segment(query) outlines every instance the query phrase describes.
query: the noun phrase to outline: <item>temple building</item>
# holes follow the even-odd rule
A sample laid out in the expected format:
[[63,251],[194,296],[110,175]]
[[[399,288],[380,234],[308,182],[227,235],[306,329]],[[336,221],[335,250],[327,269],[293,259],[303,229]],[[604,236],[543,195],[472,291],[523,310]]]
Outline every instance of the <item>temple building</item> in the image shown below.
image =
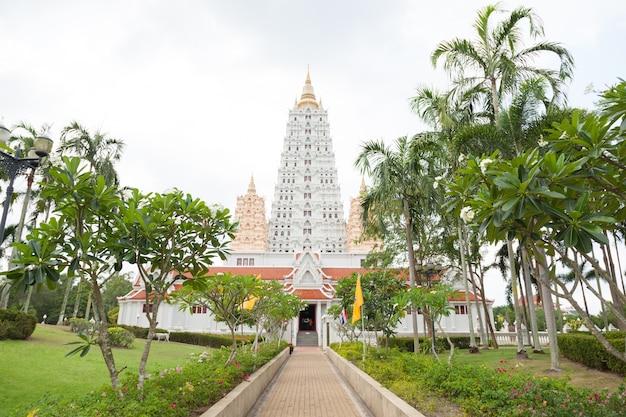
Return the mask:
[[[361,183],[358,195],[350,199],[349,212],[346,220],[339,184],[327,111],[316,97],[308,71],[300,97],[289,112],[269,219],[266,219],[265,199],[257,194],[254,178],[250,179],[246,194],[238,197],[234,215],[240,226],[234,240],[230,245],[231,253],[222,266],[211,267],[210,273],[230,272],[237,274],[261,276],[263,280],[277,280],[283,284],[285,292],[296,294],[307,303],[307,308],[289,323],[287,334],[291,343],[324,346],[329,341],[337,340],[330,326],[319,325],[329,321],[326,315],[328,308],[338,301],[334,290],[338,281],[354,272],[366,272],[362,265],[367,255],[376,245],[376,241],[362,239],[362,232],[360,195],[365,192],[365,182]],[[226,332],[226,326],[214,320],[206,311],[193,314],[179,311],[176,305],[163,305],[159,312],[159,327],[175,331]],[[121,299],[118,323],[143,326],[148,323],[141,313],[146,297],[138,278],[133,291]],[[467,329],[467,311],[463,315],[464,304],[459,302],[463,324],[458,330]],[[400,331],[409,331],[410,321],[402,322]]]

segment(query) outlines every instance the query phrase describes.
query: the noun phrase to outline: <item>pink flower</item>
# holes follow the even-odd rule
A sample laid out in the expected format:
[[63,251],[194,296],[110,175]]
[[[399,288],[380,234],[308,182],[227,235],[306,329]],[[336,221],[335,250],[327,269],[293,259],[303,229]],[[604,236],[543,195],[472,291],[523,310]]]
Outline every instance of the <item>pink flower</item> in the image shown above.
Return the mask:
[[182,367],[178,366],[174,369],[178,372],[182,372]]
[[176,404],[175,403],[171,403],[170,406],[172,409],[176,407]]

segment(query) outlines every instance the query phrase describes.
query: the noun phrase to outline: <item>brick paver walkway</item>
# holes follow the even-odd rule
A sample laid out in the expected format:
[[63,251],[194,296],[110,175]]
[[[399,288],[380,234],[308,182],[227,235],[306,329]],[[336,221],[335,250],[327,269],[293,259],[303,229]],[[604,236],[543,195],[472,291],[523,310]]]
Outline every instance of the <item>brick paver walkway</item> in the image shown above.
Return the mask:
[[310,416],[333,417],[371,417],[370,413],[357,396],[332,366],[320,349],[316,347],[296,347],[293,353],[274,380],[253,408],[248,417],[295,417]]

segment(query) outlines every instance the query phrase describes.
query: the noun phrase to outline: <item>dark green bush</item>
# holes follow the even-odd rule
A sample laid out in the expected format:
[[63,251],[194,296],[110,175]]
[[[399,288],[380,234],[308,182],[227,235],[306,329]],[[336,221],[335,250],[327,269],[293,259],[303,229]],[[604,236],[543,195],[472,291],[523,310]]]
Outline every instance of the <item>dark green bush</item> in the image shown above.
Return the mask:
[[[148,334],[148,328],[141,327],[135,326],[124,325],[120,324],[121,325],[116,325],[113,327],[120,327],[125,329],[129,331],[134,334],[135,337],[138,338],[146,339]],[[167,330],[158,328],[154,331],[157,333],[167,333]]]
[[[413,337],[396,337],[389,339],[389,348],[397,348],[401,351],[409,352],[413,352]],[[468,349],[470,345],[469,338],[468,336],[449,336],[456,349]],[[436,345],[438,352],[449,350],[449,345],[447,339],[444,337],[436,337]],[[420,349],[423,352],[431,352],[431,342],[429,338],[423,337],[419,337]],[[384,340],[380,340],[381,346],[384,346]]]
[[135,339],[134,334],[127,330],[123,328],[119,327],[110,327],[108,331],[111,343],[114,346],[120,347],[131,348]]
[[[557,336],[560,353],[569,359],[593,368],[601,370],[609,370],[626,376],[626,362],[620,360],[608,352],[595,336],[585,332],[574,332],[565,334],[560,334]],[[625,347],[625,332],[608,332],[606,335],[608,342],[617,349],[623,352]]]
[[[232,338],[228,335],[219,335],[204,333],[180,332],[172,332],[170,335],[170,341],[209,347],[215,348],[219,348],[223,346],[230,346],[232,343]],[[253,337],[245,335],[244,340],[248,343],[252,341]],[[240,335],[237,340],[241,341]]]
[[33,315],[24,313],[17,310],[8,310],[2,309],[0,312],[0,340],[9,339],[22,340],[31,336],[35,329],[37,322],[37,318]]

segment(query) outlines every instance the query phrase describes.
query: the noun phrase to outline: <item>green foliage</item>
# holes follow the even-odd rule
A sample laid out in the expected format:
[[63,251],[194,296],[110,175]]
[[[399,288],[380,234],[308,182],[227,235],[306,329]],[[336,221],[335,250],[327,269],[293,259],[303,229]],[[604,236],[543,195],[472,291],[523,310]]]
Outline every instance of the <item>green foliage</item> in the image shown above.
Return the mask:
[[[405,337],[395,337],[389,339],[389,348],[395,348],[402,352],[413,352],[414,348],[413,346],[414,342],[413,338]],[[469,349],[470,345],[469,336],[448,336],[456,348],[463,349]],[[420,337],[419,340],[420,346],[420,350],[423,354],[431,351],[431,343],[429,338],[425,337]],[[442,337],[436,337],[436,346],[439,353],[450,349],[449,347],[447,339]]]
[[578,415],[608,417],[621,416],[626,405],[626,392],[623,387],[617,392],[594,392],[589,389],[568,386],[566,380],[532,375],[515,366],[508,366],[507,362],[502,360],[502,366],[495,370],[482,365],[466,364],[453,359],[451,366],[437,361],[430,355],[417,355],[391,350],[383,355],[373,352],[369,352],[365,362],[359,362],[361,357],[352,354],[358,346],[351,344],[345,344],[336,351],[345,358],[351,357],[366,372],[416,408],[423,409],[430,407],[423,399],[412,394],[416,391],[426,392],[429,397],[443,396],[460,406],[463,412],[469,416],[503,417],[514,416],[567,416]]
[[69,320],[70,324],[70,331],[80,333],[91,333],[94,328],[94,324],[87,320],[83,318],[72,318]]
[[135,337],[133,333],[123,328],[119,327],[112,327],[108,329],[110,339],[112,346],[131,348],[135,339]]
[[81,339],[80,341],[70,342],[66,343],[66,345],[80,345],[66,354],[65,357],[70,357],[76,354],[80,353],[80,357],[84,357],[89,353],[91,346],[97,344],[97,335],[94,333],[89,333],[79,332],[77,336]]
[[242,350],[238,355],[239,361],[225,367],[226,358],[230,355],[229,349],[221,349],[193,356],[179,366],[163,370],[145,381],[142,385],[138,385],[136,375],[127,374],[122,380],[118,391],[108,386],[77,399],[65,399],[51,398],[43,399],[39,406],[39,415],[50,417],[64,417],[68,415],[104,415],[112,417],[140,416],[145,417],[159,417],[165,415],[177,417],[187,417],[200,407],[209,406],[220,400],[238,384],[248,379],[250,374],[281,352],[285,347],[284,343],[279,346],[273,343],[264,345],[257,351]]
[[34,315],[24,313],[20,311],[0,309],[0,340],[11,339],[23,340],[31,336],[36,327],[37,319]]
[[119,313],[119,306],[116,306],[107,312],[107,314],[108,322],[111,324],[116,324],[118,319]]
[[[231,337],[227,335],[217,335],[205,333],[179,332],[172,332],[170,335],[170,341],[196,345],[201,346],[206,346],[212,348],[219,348],[232,345],[232,341]],[[249,343],[253,338],[248,335],[242,339]],[[237,340],[242,341],[241,336],[237,336]]]
[[[149,330],[148,328],[119,324],[121,325],[115,325],[115,327],[120,327],[125,329],[131,332],[137,338],[139,338],[146,339],[148,335]],[[160,333],[164,333],[168,331],[165,329],[161,329],[157,328],[156,327],[155,332]]]
[[[626,376],[626,362],[620,360],[614,356],[608,353],[606,349],[597,338],[588,333],[571,332],[566,334],[559,334],[558,337],[559,350],[561,354],[569,359],[585,365],[589,367],[601,370],[609,370]],[[614,331],[606,334],[607,341],[617,349],[623,351],[626,345],[626,341],[625,332]]]

